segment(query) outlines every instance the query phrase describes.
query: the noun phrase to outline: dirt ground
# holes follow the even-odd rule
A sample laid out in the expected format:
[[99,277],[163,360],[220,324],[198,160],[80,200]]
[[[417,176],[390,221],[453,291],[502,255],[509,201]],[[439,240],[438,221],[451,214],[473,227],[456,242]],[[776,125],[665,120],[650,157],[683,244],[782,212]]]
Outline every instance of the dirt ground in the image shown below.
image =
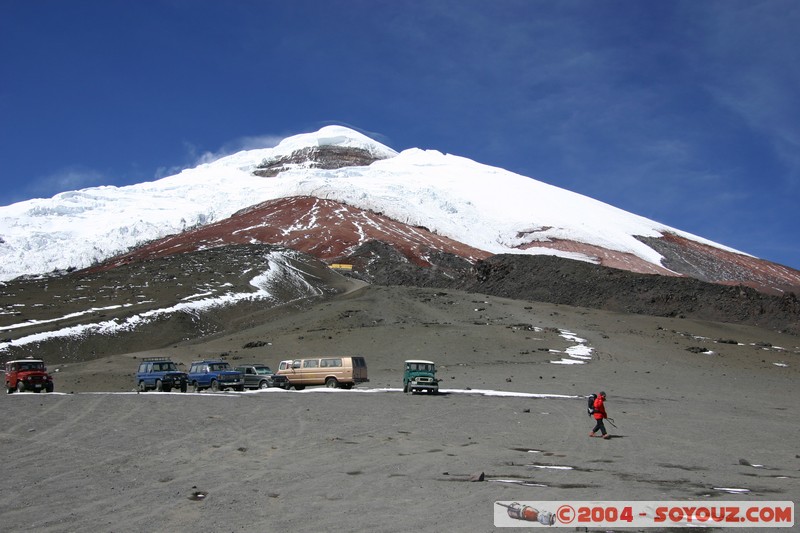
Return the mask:
[[[138,351],[82,362],[47,361],[56,381],[56,394],[4,394],[0,399],[0,513],[3,531],[410,531],[493,531],[494,501],[635,500],[797,500],[800,496],[800,456],[797,450],[796,407],[799,403],[800,339],[758,328],[672,318],[657,318],[495,297],[450,290],[368,286],[349,294],[276,313],[267,321],[238,331],[175,344],[162,351]],[[306,355],[352,354],[366,357],[371,381],[350,391],[310,388],[303,391],[270,390],[241,393],[135,393],[133,378],[138,359],[155,354],[168,356],[185,366],[198,357],[223,356],[230,362],[263,362],[275,367],[280,359]],[[410,357],[436,360],[443,392],[436,396],[402,394],[402,362]],[[593,422],[585,413],[585,394],[606,390],[613,439],[588,438]],[[561,359],[576,360],[564,352],[579,343],[592,349],[586,364],[553,364]],[[483,481],[470,481],[470,476],[483,473]]]

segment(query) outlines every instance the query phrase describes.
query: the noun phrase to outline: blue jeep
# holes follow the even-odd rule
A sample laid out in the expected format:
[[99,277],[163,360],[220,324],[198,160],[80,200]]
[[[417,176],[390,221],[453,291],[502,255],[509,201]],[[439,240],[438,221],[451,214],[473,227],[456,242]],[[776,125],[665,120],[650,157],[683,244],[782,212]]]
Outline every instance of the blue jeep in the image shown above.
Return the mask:
[[189,382],[196,393],[204,389],[209,389],[216,391],[227,389],[233,389],[239,391],[244,391],[244,380],[243,375],[240,371],[233,370],[227,362],[219,360],[203,360],[192,362],[188,375]]
[[138,368],[136,375],[136,383],[138,392],[145,392],[152,389],[161,392],[168,392],[173,389],[180,389],[181,392],[187,392],[188,378],[186,373],[179,371],[175,363],[168,359],[163,357],[150,357],[143,359]]

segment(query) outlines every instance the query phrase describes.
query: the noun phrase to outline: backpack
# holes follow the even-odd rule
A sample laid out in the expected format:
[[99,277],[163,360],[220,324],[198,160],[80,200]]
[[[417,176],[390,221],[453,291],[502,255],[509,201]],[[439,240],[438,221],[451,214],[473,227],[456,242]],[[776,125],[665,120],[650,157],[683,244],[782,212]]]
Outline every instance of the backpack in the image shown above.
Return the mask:
[[595,413],[594,407],[594,403],[597,398],[597,394],[593,393],[594,394],[590,394],[587,398],[587,414],[591,416]]

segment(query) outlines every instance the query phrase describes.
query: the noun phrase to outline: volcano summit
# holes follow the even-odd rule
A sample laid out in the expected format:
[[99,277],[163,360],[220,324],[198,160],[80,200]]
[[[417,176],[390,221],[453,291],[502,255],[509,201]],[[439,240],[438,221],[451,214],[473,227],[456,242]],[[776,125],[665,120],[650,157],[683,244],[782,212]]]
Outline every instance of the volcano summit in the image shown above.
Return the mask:
[[720,284],[749,286],[763,292],[780,294],[800,288],[800,272],[755,257],[566,190],[520,175],[433,150],[408,149],[400,153],[351,129],[332,125],[315,132],[287,138],[275,147],[240,152],[160,180],[124,187],[98,187],[62,193],[48,199],[35,199],[0,208],[0,279],[124,262],[234,243],[278,244],[306,251],[327,262],[344,259],[369,240],[387,241],[416,265],[428,265],[430,253],[449,253],[471,262],[499,254],[552,255],[634,272],[693,278]]

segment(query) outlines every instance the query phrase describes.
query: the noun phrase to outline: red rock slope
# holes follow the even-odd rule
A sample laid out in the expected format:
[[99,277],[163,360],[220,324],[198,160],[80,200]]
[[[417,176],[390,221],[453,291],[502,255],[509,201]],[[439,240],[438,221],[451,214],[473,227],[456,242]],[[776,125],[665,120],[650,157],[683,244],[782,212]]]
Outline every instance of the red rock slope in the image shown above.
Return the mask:
[[426,256],[431,250],[452,253],[472,261],[488,258],[491,254],[438,235],[423,227],[410,226],[377,213],[366,211],[334,201],[307,196],[276,199],[261,203],[235,214],[230,218],[149,243],[127,254],[116,257],[91,270],[103,270],[124,264],[229,244],[243,244],[255,242],[281,245],[310,254],[324,261],[330,262],[345,256],[357,246],[371,240],[381,240],[394,246],[412,261],[421,266],[429,266]]
[[[122,264],[226,245],[258,242],[283,246],[307,253],[329,263],[346,256],[358,246],[372,240],[379,240],[394,246],[416,265],[429,266],[427,258],[431,251],[448,252],[473,262],[493,255],[487,252],[434,233],[423,227],[408,225],[377,213],[360,209],[335,201],[308,196],[301,196],[271,200],[255,205],[224,220],[149,243],[127,254],[115,257],[90,270],[105,270]],[[787,267],[749,256],[726,251],[670,234],[658,238],[641,238],[644,242],[664,257],[662,265],[655,265],[633,255],[568,240],[537,242],[534,246],[582,254],[605,266],[641,273],[691,277],[719,284],[750,286],[760,291],[776,294],[791,292],[800,293],[800,272]]]

